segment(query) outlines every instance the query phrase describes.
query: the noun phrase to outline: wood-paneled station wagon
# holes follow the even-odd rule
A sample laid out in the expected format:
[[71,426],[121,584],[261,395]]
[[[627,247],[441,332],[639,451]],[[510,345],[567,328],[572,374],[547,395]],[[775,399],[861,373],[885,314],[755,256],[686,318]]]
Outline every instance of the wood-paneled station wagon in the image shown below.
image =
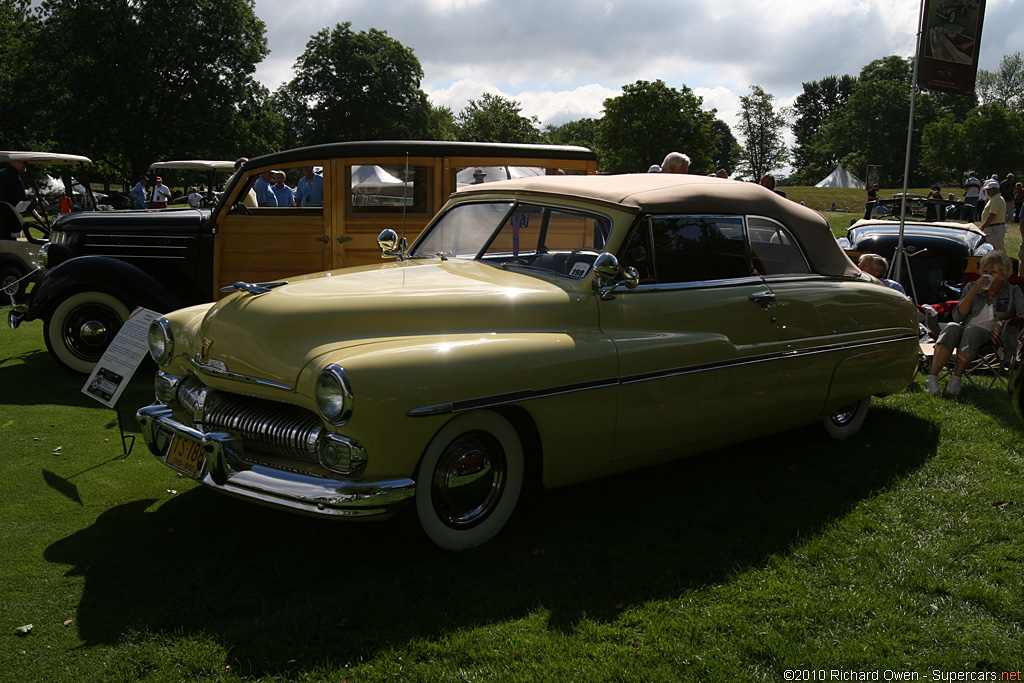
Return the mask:
[[[54,224],[51,242],[41,258],[47,271],[29,294],[20,296],[8,316],[11,328],[26,320],[43,319],[47,347],[60,364],[88,374],[133,308],[139,306],[163,312],[220,298],[235,282],[273,281],[301,274],[380,262],[375,236],[384,228],[392,228],[412,241],[458,187],[514,177],[554,174],[592,174],[597,170],[594,152],[578,147],[414,141],[378,141],[329,144],[286,151],[252,159],[232,176],[213,208],[149,211],[87,212],[64,215]],[[247,199],[260,182],[270,180],[274,171],[283,172],[295,199],[289,206],[262,206]]]
[[466,187],[455,195],[408,249],[388,230],[379,245],[397,261],[290,278],[287,284],[241,286],[221,302],[183,309],[154,322],[150,335],[151,354],[158,364],[156,403],[137,412],[145,440],[157,458],[205,485],[257,502],[313,514],[368,518],[413,508],[428,536],[445,549],[463,549],[485,542],[500,530],[516,506],[524,481],[534,477],[548,487],[563,486],[818,422],[834,437],[849,437],[861,427],[872,396],[901,390],[912,380],[918,364],[918,314],[909,300],[859,271],[838,246],[824,217],[754,184],[670,173],[616,176],[546,176]]

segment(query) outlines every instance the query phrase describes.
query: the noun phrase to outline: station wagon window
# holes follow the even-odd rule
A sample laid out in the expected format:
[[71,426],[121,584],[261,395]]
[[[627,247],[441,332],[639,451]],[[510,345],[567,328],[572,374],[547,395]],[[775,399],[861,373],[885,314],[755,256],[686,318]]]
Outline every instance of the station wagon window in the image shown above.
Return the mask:
[[500,166],[480,166],[456,167],[456,187],[461,188],[467,186],[504,180],[547,175],[574,175],[587,173],[582,169],[565,169],[553,167],[527,166],[517,166],[504,165]]
[[586,212],[534,204],[503,201],[466,203],[455,206],[438,219],[413,250],[412,257],[440,254],[457,258],[478,258],[492,263],[536,269],[572,277],[584,277],[603,248],[609,236],[611,224],[607,217]]
[[742,216],[653,216],[643,221],[628,238],[619,261],[624,266],[634,266],[640,272],[640,284],[692,282],[746,277],[750,275]]
[[810,270],[799,247],[789,231],[783,226],[774,220],[758,217],[747,217],[748,229],[753,267],[758,274],[765,276],[795,274],[808,274]]
[[430,189],[431,169],[424,166],[384,165],[350,165],[347,175],[351,189],[350,198],[349,215],[386,214],[424,214],[430,211]]

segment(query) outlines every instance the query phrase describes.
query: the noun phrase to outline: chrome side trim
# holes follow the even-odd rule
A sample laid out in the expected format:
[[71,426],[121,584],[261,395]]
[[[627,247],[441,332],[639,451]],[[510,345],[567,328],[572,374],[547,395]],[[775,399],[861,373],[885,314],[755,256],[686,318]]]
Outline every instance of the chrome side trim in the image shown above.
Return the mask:
[[552,396],[602,388],[617,386],[621,381],[617,378],[598,380],[537,390],[529,389],[501,394],[457,401],[412,409],[406,414],[411,417],[421,417],[440,414],[464,412],[470,410],[491,407]]
[[188,363],[199,372],[208,375],[256,385],[289,391],[294,391],[294,387],[269,380],[228,371],[219,361],[212,361],[204,363],[196,357],[189,354],[182,354]]
[[831,344],[803,349],[770,353],[723,361],[672,368],[647,373],[604,379],[540,389],[529,389],[432,405],[411,409],[406,414],[411,417],[421,417],[453,413],[508,404],[569,393],[655,380],[718,369],[741,366],[778,360],[890,344],[898,342],[918,339],[917,334],[908,333],[872,340]]

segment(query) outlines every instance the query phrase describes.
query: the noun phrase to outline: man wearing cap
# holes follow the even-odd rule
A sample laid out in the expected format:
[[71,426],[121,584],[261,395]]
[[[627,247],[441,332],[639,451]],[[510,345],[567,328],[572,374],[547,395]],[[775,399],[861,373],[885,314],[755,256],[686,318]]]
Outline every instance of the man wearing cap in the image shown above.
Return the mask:
[[0,201],[6,202],[14,206],[21,202],[26,200],[26,193],[21,175],[26,170],[26,163],[21,161],[11,161],[7,167],[0,171]]
[[1006,203],[1000,193],[1000,187],[998,181],[990,179],[984,183],[982,190],[982,198],[987,197],[988,201],[982,211],[980,229],[988,236],[988,240],[997,251],[1005,251],[1005,242],[1006,226],[1005,222],[1006,208]]
[[166,208],[171,197],[171,192],[168,187],[162,183],[162,177],[155,177],[155,184],[152,195],[151,204],[151,208],[156,209],[162,209]]
[[272,172],[268,170],[261,173],[254,183],[253,188],[256,194],[258,207],[278,207],[277,199],[272,189]]

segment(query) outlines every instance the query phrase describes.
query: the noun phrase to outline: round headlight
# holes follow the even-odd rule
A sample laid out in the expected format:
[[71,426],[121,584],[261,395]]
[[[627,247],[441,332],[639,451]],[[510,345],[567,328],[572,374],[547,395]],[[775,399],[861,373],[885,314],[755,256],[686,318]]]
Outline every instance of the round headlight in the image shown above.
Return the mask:
[[318,409],[324,420],[333,425],[341,425],[348,421],[351,415],[354,400],[349,379],[344,370],[339,366],[332,364],[324,369],[320,374],[317,380],[315,394]]
[[149,328],[148,335],[148,340],[149,352],[152,358],[161,366],[166,366],[170,361],[173,355],[174,349],[174,340],[172,328],[166,318],[160,317],[152,322]]

